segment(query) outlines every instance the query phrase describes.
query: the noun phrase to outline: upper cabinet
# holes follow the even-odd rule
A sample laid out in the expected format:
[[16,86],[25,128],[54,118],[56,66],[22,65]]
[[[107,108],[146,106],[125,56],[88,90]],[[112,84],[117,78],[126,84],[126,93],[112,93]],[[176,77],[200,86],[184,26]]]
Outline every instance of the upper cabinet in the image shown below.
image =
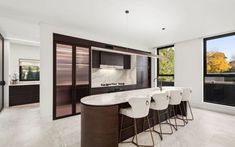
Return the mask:
[[92,50],[92,68],[100,68],[100,51]]
[[111,68],[126,69],[130,69],[131,67],[131,56],[129,55],[120,54],[116,53],[100,51],[93,50],[92,53],[92,67],[95,68]]

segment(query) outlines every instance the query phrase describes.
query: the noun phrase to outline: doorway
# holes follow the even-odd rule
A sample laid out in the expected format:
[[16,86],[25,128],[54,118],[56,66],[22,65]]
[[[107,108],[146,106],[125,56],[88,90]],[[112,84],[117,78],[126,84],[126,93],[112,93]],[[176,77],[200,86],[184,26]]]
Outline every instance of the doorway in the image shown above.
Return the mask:
[[4,78],[4,39],[2,35],[0,33],[0,112],[1,112],[4,106],[4,87],[5,83]]

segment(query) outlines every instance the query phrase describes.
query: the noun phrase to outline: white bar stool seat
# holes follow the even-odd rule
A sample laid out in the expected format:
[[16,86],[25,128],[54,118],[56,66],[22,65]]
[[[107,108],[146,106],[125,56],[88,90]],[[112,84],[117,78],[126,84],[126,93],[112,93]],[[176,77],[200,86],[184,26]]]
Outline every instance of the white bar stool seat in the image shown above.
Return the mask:
[[192,88],[188,87],[182,87],[183,92],[182,97],[182,101],[185,102],[186,102],[186,105],[187,103],[191,114],[191,118],[189,118],[191,119],[187,118],[187,105],[185,106],[183,102],[184,107],[183,105],[184,111],[186,114],[186,118],[187,122],[189,120],[194,120],[194,118],[193,114],[189,100],[191,98],[192,92]]
[[182,120],[184,124],[182,125],[178,125],[176,121],[177,118],[175,108],[177,106],[179,106],[180,113],[182,114],[182,111],[180,105],[182,100],[183,90],[180,88],[178,88],[174,90],[169,90],[170,94],[170,98],[169,105],[171,105],[170,112],[170,116],[172,111],[173,111],[174,121],[175,119],[175,124],[172,126],[176,129],[174,130],[177,130],[177,127],[180,126],[185,126],[186,123],[182,115],[182,119],[180,120]]
[[[140,118],[144,118],[146,117],[148,121],[149,129],[150,127],[150,125],[148,117],[151,100],[151,97],[149,96],[146,97],[138,97],[129,99],[128,103],[129,103],[131,107],[129,108],[121,108],[120,110],[120,114],[122,114],[121,119],[120,134],[119,139],[121,140],[122,127],[123,123],[123,115],[127,116],[128,117],[133,118],[134,122],[134,129],[135,135],[133,137],[131,142],[121,142],[124,143],[132,143],[136,145],[137,146],[141,146],[152,147],[154,146],[154,142],[152,132],[150,128],[150,133],[152,141],[152,145],[139,145],[138,141],[138,137],[137,126],[136,119]],[[134,142],[134,140],[136,137],[136,142]]]
[[[153,131],[156,133],[158,133],[162,141],[163,139],[162,135],[165,134],[169,134],[167,135],[173,134],[173,132],[172,125],[169,125],[171,130],[171,132],[169,133],[163,133],[162,130],[161,125],[162,125],[161,121],[161,117],[160,116],[164,114],[165,114],[166,119],[166,123],[164,124],[171,124],[169,117],[168,110],[169,100],[170,102],[169,96],[169,92],[160,92],[162,93],[157,92],[159,93],[154,93],[152,96],[152,97],[154,101],[155,102],[151,102],[150,109],[154,110],[153,116],[154,118],[153,120],[156,120],[155,117],[156,117],[156,111],[158,115],[158,123],[160,128],[160,132],[156,131],[154,125],[153,127]],[[165,111],[162,113],[158,112],[160,111]],[[156,123],[153,121],[153,125],[154,124]]]

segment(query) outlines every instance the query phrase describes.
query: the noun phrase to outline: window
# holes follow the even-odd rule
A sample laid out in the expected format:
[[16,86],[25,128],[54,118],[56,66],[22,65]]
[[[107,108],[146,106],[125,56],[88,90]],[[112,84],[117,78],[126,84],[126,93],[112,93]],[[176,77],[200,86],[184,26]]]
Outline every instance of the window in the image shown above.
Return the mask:
[[158,59],[157,62],[157,78],[162,81],[162,85],[165,86],[174,86],[174,46],[168,46],[166,47],[158,48],[157,51],[158,55],[160,55],[166,57],[165,59]]
[[231,34],[222,35],[214,37],[204,39],[204,101],[207,102],[225,105],[234,106],[235,106],[235,51],[235,33],[231,33]]
[[39,69],[40,65],[39,60],[24,59],[20,59],[19,61],[19,65],[20,81],[39,81],[40,77],[40,73]]

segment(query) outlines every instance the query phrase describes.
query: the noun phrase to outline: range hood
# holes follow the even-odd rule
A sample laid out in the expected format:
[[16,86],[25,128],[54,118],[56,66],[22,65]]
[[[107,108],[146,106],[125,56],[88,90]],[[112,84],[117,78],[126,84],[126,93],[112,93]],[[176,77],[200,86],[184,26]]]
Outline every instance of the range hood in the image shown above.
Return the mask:
[[107,50],[100,50],[94,49],[92,46],[92,68],[115,69],[131,69],[131,55],[118,53],[114,52],[110,52],[112,51],[105,49]]
[[167,58],[163,56],[151,53],[143,53],[127,51],[118,50],[118,49],[116,50],[103,48],[97,47],[92,46],[91,49],[94,50],[101,51],[110,52],[123,54],[130,55],[135,55],[149,57],[158,59],[163,60],[167,60]]

